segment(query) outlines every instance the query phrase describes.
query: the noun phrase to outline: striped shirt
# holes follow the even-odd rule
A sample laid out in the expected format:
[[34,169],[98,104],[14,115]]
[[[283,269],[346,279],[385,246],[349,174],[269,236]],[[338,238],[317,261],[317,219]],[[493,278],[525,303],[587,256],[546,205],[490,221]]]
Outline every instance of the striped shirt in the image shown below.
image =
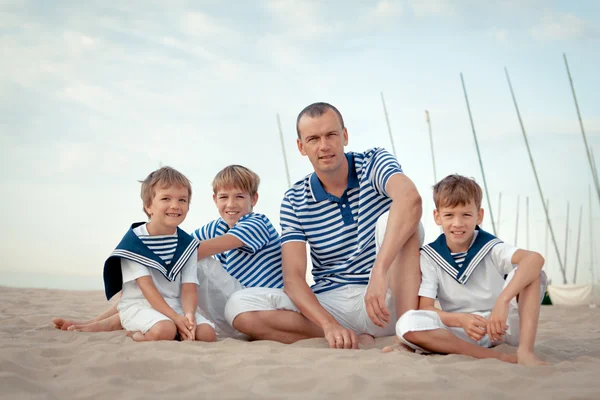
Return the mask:
[[194,231],[192,236],[201,241],[211,239],[225,234],[229,234],[234,236],[244,243],[243,247],[236,248],[214,256],[223,266],[226,271],[235,278],[245,287],[283,288],[283,278],[281,260],[281,247],[279,235],[268,218],[264,215],[256,213],[251,213],[244,216],[230,229],[225,221],[221,217]]
[[451,253],[452,256],[458,267],[461,268],[465,260],[468,253],[466,252],[461,252],[457,253]]
[[282,202],[280,216],[282,231],[281,243],[300,241],[309,243],[315,283],[312,288],[315,293],[325,292],[348,284],[361,285],[368,284],[370,272],[376,257],[375,230],[377,219],[390,208],[392,202],[385,189],[388,179],[402,170],[395,157],[382,148],[374,148],[362,153],[350,152],[346,154],[349,166],[348,187],[340,198],[326,192],[315,173],[310,174],[296,183],[285,194]]
[[155,236],[142,234],[140,229],[134,229],[134,231],[139,238],[153,253],[164,261],[166,265],[170,265],[177,248],[178,238],[177,233],[170,235],[157,235]]

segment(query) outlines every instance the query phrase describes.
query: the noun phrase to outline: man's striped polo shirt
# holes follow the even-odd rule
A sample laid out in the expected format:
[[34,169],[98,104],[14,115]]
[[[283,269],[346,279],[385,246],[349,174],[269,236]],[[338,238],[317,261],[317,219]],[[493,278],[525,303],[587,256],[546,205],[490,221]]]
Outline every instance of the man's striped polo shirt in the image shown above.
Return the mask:
[[345,154],[349,165],[348,187],[340,198],[327,193],[315,173],[310,174],[286,192],[281,207],[280,216],[282,231],[281,243],[300,241],[309,243],[315,283],[312,288],[315,293],[320,293],[346,285],[366,285],[376,257],[375,230],[377,219],[390,208],[392,200],[388,196],[385,189],[388,180],[392,175],[403,172],[395,157],[383,148],[374,148],[362,153],[349,152]]
[[193,232],[193,236],[200,241],[207,240],[227,234],[233,235],[244,243],[244,246],[213,256],[219,260],[226,271],[235,278],[245,287],[283,288],[283,280],[281,258],[281,247],[279,235],[267,217],[257,213],[251,213],[244,216],[230,229],[225,221],[221,218],[213,221]]

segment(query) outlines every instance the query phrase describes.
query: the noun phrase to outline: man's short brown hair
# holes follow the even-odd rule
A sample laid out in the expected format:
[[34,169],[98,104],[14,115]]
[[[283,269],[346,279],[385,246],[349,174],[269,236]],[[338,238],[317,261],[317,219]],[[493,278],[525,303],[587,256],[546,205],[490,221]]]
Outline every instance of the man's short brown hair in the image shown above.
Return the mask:
[[214,195],[221,189],[230,188],[237,188],[253,197],[257,193],[260,182],[260,179],[258,175],[249,169],[240,165],[229,165],[217,173],[212,183]]
[[182,173],[170,167],[166,166],[150,173],[143,181],[138,181],[142,183],[141,190],[141,198],[143,201],[143,208],[144,212],[150,219],[150,216],[146,210],[146,207],[151,205],[153,199],[156,193],[156,186],[160,184],[160,188],[165,188],[176,185],[185,187],[188,191],[188,204],[191,203],[192,192],[191,183]]
[[482,198],[482,189],[473,178],[468,178],[457,174],[453,174],[446,177],[433,186],[433,196],[435,205],[438,210],[441,207],[449,207],[464,206],[473,201],[479,210],[481,206]]
[[339,110],[334,106],[328,103],[322,102],[318,102],[309,105],[304,108],[297,116],[296,125],[297,135],[298,139],[302,139],[299,128],[299,123],[302,117],[306,115],[312,118],[317,118],[325,114],[328,110],[332,110],[337,116],[341,126],[343,130],[345,127],[343,118]]

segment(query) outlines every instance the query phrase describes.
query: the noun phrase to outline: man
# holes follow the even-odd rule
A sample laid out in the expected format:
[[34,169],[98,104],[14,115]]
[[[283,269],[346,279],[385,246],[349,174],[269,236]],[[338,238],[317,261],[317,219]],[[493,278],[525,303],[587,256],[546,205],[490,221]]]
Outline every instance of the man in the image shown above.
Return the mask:
[[[420,242],[418,229],[422,211],[420,197],[413,182],[404,175],[396,159],[384,149],[375,148],[362,153],[343,153],[349,138],[340,112],[328,103],[315,103],[306,107],[297,118],[297,145],[301,154],[309,158],[315,171],[286,191],[281,207],[282,251],[284,290],[257,288],[234,294],[227,303],[225,312],[227,320],[238,330],[255,339],[275,340],[286,343],[313,337],[325,337],[331,348],[358,348],[358,335],[382,336],[393,335],[396,320],[406,311],[417,307],[417,293],[420,282],[419,255]],[[306,240],[310,246],[315,284],[311,289],[306,282]]]

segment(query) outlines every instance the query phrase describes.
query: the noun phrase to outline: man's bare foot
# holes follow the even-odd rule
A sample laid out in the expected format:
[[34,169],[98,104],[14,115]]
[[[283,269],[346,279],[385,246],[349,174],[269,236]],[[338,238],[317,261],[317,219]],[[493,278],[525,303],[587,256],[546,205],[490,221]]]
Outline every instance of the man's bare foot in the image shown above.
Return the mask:
[[396,335],[394,338],[394,344],[390,346],[386,346],[380,351],[383,353],[387,353],[395,351],[406,352],[414,353],[416,351],[404,343],[400,341],[400,340]]
[[536,356],[533,352],[529,351],[517,351],[517,359],[519,365],[530,366],[539,366],[550,365],[550,363],[543,361]]
[[357,336],[358,343],[364,346],[370,346],[374,345],[375,342],[374,337],[368,334],[362,334]]

